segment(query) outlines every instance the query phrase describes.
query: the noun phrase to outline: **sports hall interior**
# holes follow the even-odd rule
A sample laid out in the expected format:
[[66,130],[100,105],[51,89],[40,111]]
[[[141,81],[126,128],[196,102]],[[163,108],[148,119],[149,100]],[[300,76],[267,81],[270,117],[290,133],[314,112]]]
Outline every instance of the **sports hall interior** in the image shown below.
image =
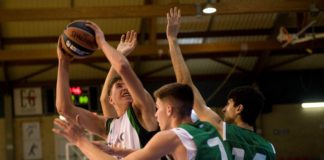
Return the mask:
[[[7,0],[0,3],[0,138],[0,160],[20,159],[30,159],[28,153],[33,152],[34,159],[58,160],[63,159],[79,159],[79,153],[71,146],[66,145],[64,139],[55,135],[52,131],[54,118],[58,117],[55,107],[55,90],[57,71],[57,61],[56,46],[58,37],[72,20],[85,19],[95,22],[103,29],[108,43],[116,47],[122,34],[129,30],[138,31],[138,45],[134,52],[127,57],[145,87],[150,93],[164,84],[176,81],[169,55],[165,32],[166,26],[166,14],[171,7],[176,6],[182,10],[182,20],[180,32],[178,36],[183,55],[190,70],[194,82],[204,97],[208,105],[216,112],[222,115],[221,110],[226,102],[226,96],[230,89],[244,85],[255,85],[262,91],[267,101],[262,114],[257,121],[257,132],[275,145],[278,160],[315,160],[324,159],[324,108],[301,108],[303,102],[324,102],[324,0],[318,0],[90,0]],[[83,92],[75,95],[75,103],[98,114],[102,113],[99,100],[101,89],[110,66],[109,62],[101,51],[97,51],[88,58],[74,60],[70,67],[71,91],[75,90]],[[26,106],[18,106],[24,102],[31,103],[36,103],[37,110],[32,113],[23,112]],[[201,11],[207,3],[217,8],[216,14],[205,14]],[[28,127],[33,127],[38,135],[28,140]],[[36,95],[40,101],[33,102]]]

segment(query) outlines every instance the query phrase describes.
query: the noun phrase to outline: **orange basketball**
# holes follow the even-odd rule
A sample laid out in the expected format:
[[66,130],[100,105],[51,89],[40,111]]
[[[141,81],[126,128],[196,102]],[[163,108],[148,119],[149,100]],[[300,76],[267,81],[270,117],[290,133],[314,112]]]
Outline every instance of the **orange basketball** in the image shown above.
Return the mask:
[[62,38],[62,47],[65,52],[69,54],[70,54],[76,58],[85,58],[89,56],[93,53],[98,49],[98,46],[96,42],[95,33],[91,28],[85,25],[86,21],[81,20],[77,20],[67,25],[67,26],[63,33]]

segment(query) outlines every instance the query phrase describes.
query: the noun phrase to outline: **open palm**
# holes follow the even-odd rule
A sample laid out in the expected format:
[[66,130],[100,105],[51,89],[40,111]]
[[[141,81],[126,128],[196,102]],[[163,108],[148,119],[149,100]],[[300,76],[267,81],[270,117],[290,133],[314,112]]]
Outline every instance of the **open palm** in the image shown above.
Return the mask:
[[167,37],[173,38],[177,37],[178,31],[179,33],[180,25],[180,20],[181,14],[180,10],[175,7],[170,9],[169,13],[167,13],[167,27],[166,29],[167,33]]
[[132,30],[133,31],[128,31],[125,36],[124,33],[121,37],[120,43],[118,44],[117,49],[119,51],[124,55],[126,56],[130,54],[135,48],[137,44],[137,34],[136,32]]

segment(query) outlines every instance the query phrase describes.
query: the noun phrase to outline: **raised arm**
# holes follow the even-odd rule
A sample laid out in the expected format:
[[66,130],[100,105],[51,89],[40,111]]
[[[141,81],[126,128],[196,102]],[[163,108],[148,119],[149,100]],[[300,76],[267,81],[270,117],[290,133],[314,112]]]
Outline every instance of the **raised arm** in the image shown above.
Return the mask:
[[104,117],[110,118],[114,118],[117,117],[117,113],[112,104],[110,104],[109,99],[109,94],[108,92],[109,84],[113,77],[115,77],[117,74],[115,70],[111,67],[110,67],[109,71],[105,80],[101,93],[100,100],[101,106],[103,113]]
[[[132,107],[134,108],[135,112],[144,128],[150,131],[156,130],[158,127],[156,119],[154,116],[155,112],[155,104],[153,99],[149,93],[145,90],[141,82],[135,73],[125,56],[121,54],[115,49],[111,46],[105,41],[104,35],[100,28],[93,22],[89,22],[88,26],[95,30],[96,34],[96,38],[98,46],[100,47],[110,62],[112,66],[116,71],[120,75],[128,89],[128,90],[131,95],[133,99],[133,103]],[[136,32],[132,31],[132,36],[136,36]]]
[[[100,100],[102,109],[104,116],[109,118],[113,118],[117,117],[117,114],[113,106],[113,105],[110,104],[109,99],[109,94],[108,92],[109,84],[113,77],[117,76],[118,75],[114,68],[111,66],[104,83],[103,88],[101,94]],[[136,33],[133,32],[127,32],[126,35],[124,33],[121,37],[120,42],[117,47],[117,51],[121,52],[122,54],[126,56],[130,54],[135,48],[137,43],[137,39],[135,34],[135,36],[131,35]]]
[[57,84],[56,87],[56,106],[58,113],[64,116],[73,120],[79,113],[80,117],[80,121],[83,127],[95,134],[102,137],[102,138],[106,138],[105,129],[105,119],[94,114],[86,110],[79,107],[76,107],[73,103],[71,99],[71,94],[69,90],[70,87],[69,82],[69,66],[72,59],[70,56],[64,53],[63,52],[60,45],[60,38],[57,46],[58,64]]
[[190,72],[186,64],[182,55],[181,50],[177,41],[177,36],[179,32],[180,28],[181,11],[175,7],[170,9],[169,13],[167,13],[167,26],[166,30],[167,38],[169,45],[169,50],[174,70],[176,77],[178,83],[182,83],[190,85],[192,87],[194,94],[194,110],[197,114],[200,120],[205,121],[207,121],[211,123],[217,128],[220,133],[222,133],[222,122],[223,122],[220,116],[213,111],[208,107],[207,108],[206,103],[199,91],[194,84],[191,78]]

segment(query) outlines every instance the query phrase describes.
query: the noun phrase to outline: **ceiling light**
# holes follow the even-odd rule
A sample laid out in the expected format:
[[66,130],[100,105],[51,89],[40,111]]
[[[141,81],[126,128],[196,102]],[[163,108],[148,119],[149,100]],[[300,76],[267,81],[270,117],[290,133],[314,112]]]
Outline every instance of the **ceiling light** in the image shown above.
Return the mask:
[[324,102],[315,102],[311,103],[302,103],[302,108],[317,108],[324,107]]
[[209,3],[207,4],[206,5],[203,9],[203,13],[207,14],[211,14],[216,12],[217,11],[215,7]]

